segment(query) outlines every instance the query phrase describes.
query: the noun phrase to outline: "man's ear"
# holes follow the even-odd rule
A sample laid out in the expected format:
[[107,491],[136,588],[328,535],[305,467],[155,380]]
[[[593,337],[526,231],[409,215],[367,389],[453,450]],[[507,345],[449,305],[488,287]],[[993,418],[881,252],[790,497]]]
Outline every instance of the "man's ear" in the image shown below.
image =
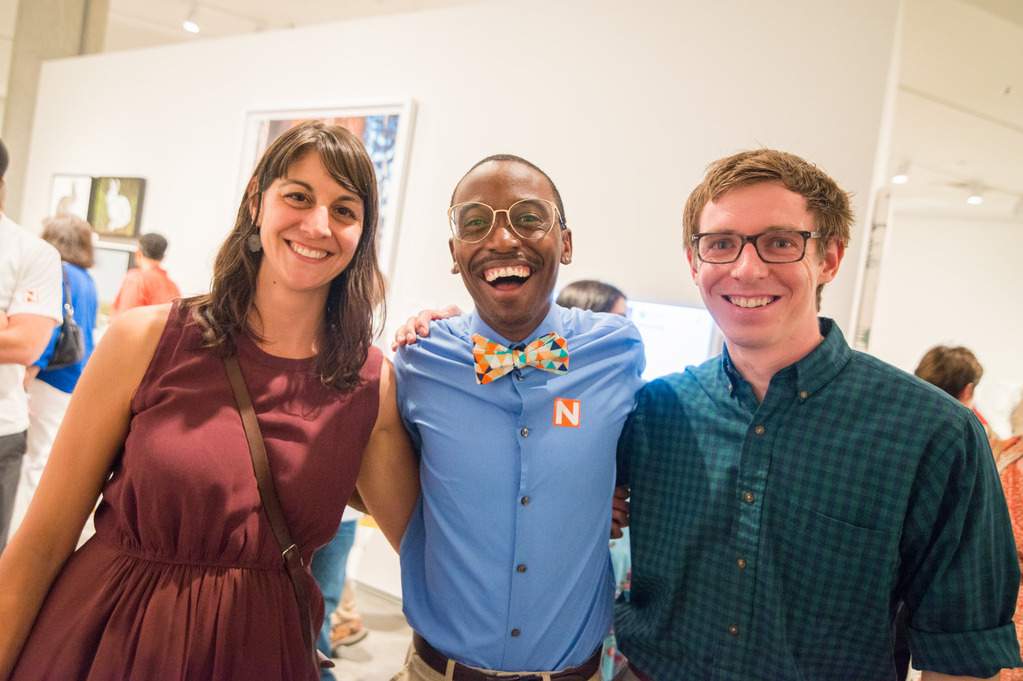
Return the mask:
[[690,273],[695,282],[696,278],[698,269],[698,261],[694,260],[693,253],[692,249],[686,248],[686,256],[690,266]]
[[451,254],[452,259],[452,263],[451,274],[457,274],[460,272],[458,264],[454,254],[455,250],[455,244],[454,239],[452,236],[449,240],[449,250]]
[[562,265],[567,265],[571,263],[573,250],[572,233],[570,228],[566,228],[561,231],[562,247],[562,252],[560,261]]
[[819,283],[822,284],[832,281],[837,275],[841,261],[843,260],[845,252],[845,244],[835,237],[829,245],[825,254],[821,276]]

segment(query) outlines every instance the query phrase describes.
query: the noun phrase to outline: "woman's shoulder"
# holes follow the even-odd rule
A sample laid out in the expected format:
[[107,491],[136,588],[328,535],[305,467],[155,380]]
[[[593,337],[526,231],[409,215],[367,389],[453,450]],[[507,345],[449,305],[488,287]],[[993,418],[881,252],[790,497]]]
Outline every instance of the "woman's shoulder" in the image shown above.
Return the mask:
[[173,303],[166,304],[133,308],[118,316],[109,326],[103,334],[105,345],[121,348],[131,355],[144,355],[151,358],[172,314]]

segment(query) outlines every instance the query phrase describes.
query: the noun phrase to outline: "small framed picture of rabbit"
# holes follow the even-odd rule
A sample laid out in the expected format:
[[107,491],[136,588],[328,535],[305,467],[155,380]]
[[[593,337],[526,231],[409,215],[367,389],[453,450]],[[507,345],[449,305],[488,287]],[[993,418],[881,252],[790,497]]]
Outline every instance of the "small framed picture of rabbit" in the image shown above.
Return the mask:
[[139,234],[140,219],[145,189],[145,179],[126,177],[97,177],[93,183],[88,220],[100,237],[133,238]]

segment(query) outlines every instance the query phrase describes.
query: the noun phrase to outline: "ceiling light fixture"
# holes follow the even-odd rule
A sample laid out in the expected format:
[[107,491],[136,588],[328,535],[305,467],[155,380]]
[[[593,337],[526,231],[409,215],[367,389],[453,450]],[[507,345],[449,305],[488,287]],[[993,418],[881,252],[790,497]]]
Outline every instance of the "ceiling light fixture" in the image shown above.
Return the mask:
[[971,205],[980,205],[984,202],[984,198],[980,186],[972,186],[966,199],[966,202]]
[[909,167],[908,163],[902,161],[896,168],[895,172],[891,178],[891,183],[900,185],[908,183],[909,179],[908,171]]
[[198,5],[196,2],[193,6],[187,17],[182,24],[182,28],[186,31],[193,34],[198,34],[200,31],[200,27],[196,22],[198,10]]

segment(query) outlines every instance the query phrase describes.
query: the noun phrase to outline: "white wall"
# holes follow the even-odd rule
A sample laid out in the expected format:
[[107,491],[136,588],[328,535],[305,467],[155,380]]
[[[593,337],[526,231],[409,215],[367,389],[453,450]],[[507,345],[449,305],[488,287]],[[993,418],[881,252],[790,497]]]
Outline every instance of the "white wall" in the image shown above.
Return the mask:
[[977,389],[975,405],[1002,437],[1009,435],[1008,413],[1023,393],[1023,320],[1020,301],[1023,294],[1023,232],[1018,221],[970,221],[961,217],[922,216],[895,212],[890,220],[881,265],[877,303],[869,346],[872,354],[912,373],[926,350],[937,344],[962,345],[974,351],[985,370]]
[[[516,0],[47,63],[43,71],[21,222],[32,227],[45,216],[53,172],[147,177],[142,226],[171,237],[167,266],[187,293],[206,290],[213,251],[234,221],[246,110],[313,107],[413,98],[418,105],[390,304],[392,321],[426,304],[469,301],[458,278],[450,275],[444,211],[456,180],[480,157],[497,152],[517,153],[541,165],[558,182],[575,235],[575,263],[563,273],[563,280],[595,276],[611,279],[635,299],[700,304],[684,263],[680,241],[682,204],[708,162],[736,150],[762,144],[791,150],[817,162],[856,194],[856,211],[865,216],[894,35],[898,0],[828,3],[805,0],[680,3],[657,0]],[[856,241],[841,274],[825,296],[825,311],[848,328],[861,243]]]
[[[245,111],[346,105],[413,98],[417,105],[395,269],[391,277],[389,329],[418,308],[451,302],[470,307],[459,278],[450,274],[445,212],[454,184],[476,160],[493,153],[518,153],[543,167],[558,184],[574,234],[574,263],[561,274],[564,282],[587,277],[608,278],[636,300],[701,305],[681,248],[681,211],[686,198],[708,162],[741,149],[763,145],[792,151],[816,162],[855,194],[856,213],[865,218],[881,131],[899,0],[845,2],[732,0],[704,3],[669,0],[511,0],[296,30],[46,63],[42,73],[21,222],[30,228],[46,216],[52,173],[147,177],[142,229],[165,233],[172,242],[165,264],[187,294],[207,290],[214,251],[233,223],[240,194],[239,180]],[[839,277],[826,291],[824,309],[850,335],[854,293],[864,240],[861,220]]]

